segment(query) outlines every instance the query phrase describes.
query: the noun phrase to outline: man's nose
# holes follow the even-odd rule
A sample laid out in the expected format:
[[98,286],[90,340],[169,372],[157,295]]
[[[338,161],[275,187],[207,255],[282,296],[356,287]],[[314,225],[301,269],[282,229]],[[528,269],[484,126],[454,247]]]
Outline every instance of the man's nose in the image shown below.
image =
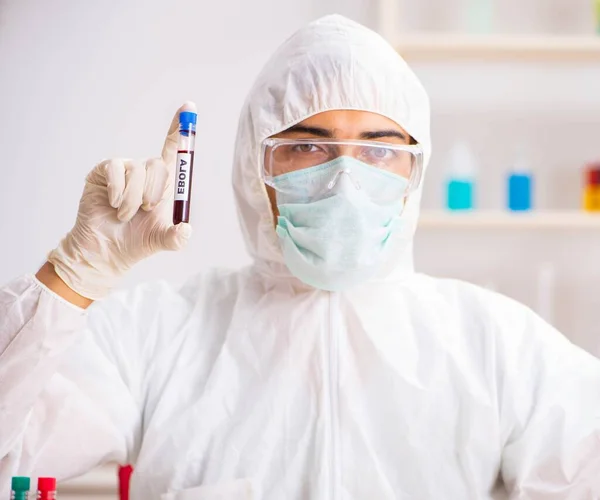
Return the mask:
[[356,152],[355,150],[356,148],[350,145],[337,145],[337,146],[334,151],[334,155],[337,159],[337,157],[345,156],[354,157],[356,156]]
[[328,189],[334,192],[338,193],[361,189],[360,188],[360,185],[357,180],[353,175],[350,168],[343,167],[336,171],[334,176],[331,180],[328,185]]

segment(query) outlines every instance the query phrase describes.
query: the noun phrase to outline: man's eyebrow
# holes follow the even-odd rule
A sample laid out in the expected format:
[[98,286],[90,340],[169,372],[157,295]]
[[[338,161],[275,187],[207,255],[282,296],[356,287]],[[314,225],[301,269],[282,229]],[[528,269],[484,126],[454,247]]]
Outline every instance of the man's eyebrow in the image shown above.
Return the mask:
[[291,127],[282,132],[282,134],[293,133],[303,133],[319,137],[328,138],[333,138],[334,136],[332,131],[324,128],[318,127],[313,127],[301,125],[298,124]]
[[[334,138],[335,136],[334,131],[320,127],[307,126],[299,124],[297,124],[283,131],[282,134],[297,133],[301,133],[324,138]],[[383,138],[394,137],[402,140],[406,140],[408,139],[406,135],[397,130],[391,129],[387,130],[368,131],[360,133],[360,139],[365,140],[371,140]]]
[[370,140],[389,137],[393,137],[398,138],[404,140],[408,139],[406,135],[398,131],[393,129],[387,130],[369,131],[361,133],[360,137],[361,139]]

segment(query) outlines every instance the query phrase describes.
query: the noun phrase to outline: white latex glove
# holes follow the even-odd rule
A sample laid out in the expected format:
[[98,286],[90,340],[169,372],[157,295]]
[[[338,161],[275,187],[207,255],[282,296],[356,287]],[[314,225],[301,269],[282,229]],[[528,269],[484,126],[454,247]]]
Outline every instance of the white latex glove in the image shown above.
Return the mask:
[[95,300],[106,296],[125,272],[142,259],[163,250],[179,250],[185,246],[191,235],[191,225],[184,223],[174,226],[172,222],[173,204],[173,183],[178,142],[179,112],[184,111],[196,111],[195,103],[187,102],[175,114],[164,144],[161,157],[143,160],[113,159],[102,161],[87,176],[75,225],[48,258],[60,278],[74,291],[87,298]]

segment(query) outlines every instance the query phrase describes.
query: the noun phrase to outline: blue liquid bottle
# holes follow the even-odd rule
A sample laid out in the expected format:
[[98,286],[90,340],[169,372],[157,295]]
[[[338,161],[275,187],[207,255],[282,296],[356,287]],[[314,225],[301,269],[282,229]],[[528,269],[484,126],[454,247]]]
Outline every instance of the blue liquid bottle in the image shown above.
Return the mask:
[[466,143],[457,143],[452,150],[447,181],[447,188],[446,205],[448,210],[457,211],[470,210],[474,208],[475,174],[475,162],[472,154]]
[[532,209],[533,202],[532,198],[533,182],[533,176],[522,157],[517,163],[509,175],[507,182],[507,188],[508,210],[517,212],[528,211]]

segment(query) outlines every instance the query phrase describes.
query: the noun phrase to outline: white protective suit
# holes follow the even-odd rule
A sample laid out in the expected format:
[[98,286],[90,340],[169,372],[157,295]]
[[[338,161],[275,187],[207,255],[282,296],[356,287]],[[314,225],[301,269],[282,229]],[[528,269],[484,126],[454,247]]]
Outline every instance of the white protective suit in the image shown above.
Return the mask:
[[310,289],[291,276],[283,263],[267,196],[259,175],[259,145],[262,140],[315,113],[338,108],[373,111],[393,119],[430,151],[428,99],[418,80],[392,48],[374,33],[339,16],[328,16],[305,27],[284,43],[261,73],[242,111],[236,147],[233,181],[244,237],[255,264],[238,272],[212,271],[195,277],[179,291],[162,282],[116,293],[83,311],[57,297],[30,275],[16,280],[3,289],[0,298],[0,491],[6,492],[12,474],[74,476],[106,461],[133,462],[132,499],[278,500],[488,499],[499,475],[514,499],[600,499],[600,362],[571,343],[526,308],[506,298],[462,282],[430,278],[413,272],[411,239],[417,223],[419,192],[407,202],[403,243],[378,279],[339,294]]

